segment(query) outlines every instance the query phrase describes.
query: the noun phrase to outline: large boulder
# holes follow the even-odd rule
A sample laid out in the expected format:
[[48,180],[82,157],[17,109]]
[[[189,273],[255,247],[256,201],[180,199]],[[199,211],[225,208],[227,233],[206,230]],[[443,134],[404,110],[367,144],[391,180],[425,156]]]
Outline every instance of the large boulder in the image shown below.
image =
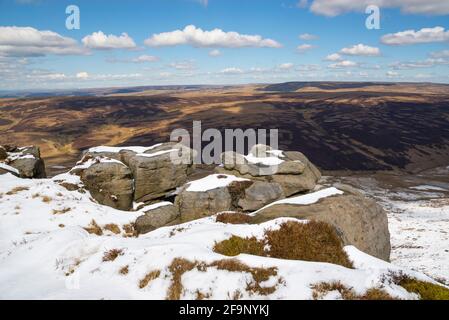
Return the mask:
[[277,184],[257,181],[255,182],[251,180],[230,175],[214,174],[201,179],[190,182],[183,187],[175,199],[175,205],[179,208],[181,221],[188,221],[201,218],[225,211],[251,211],[259,209],[267,204],[284,197],[281,186]]
[[46,178],[46,173],[44,161],[41,159],[40,154],[39,148],[35,146],[25,147],[6,146],[2,146],[0,149],[0,161],[6,165],[14,168],[19,171],[19,176],[23,178]]
[[225,152],[221,155],[222,161],[222,166],[215,169],[217,173],[229,174],[254,180],[275,183],[281,186],[284,196],[290,196],[295,194],[312,190],[321,177],[319,170],[300,152],[272,150],[269,146],[263,145],[255,145],[247,156],[242,155],[234,152]]
[[134,190],[134,183],[132,173],[130,169],[122,163],[116,160],[112,160],[108,158],[97,157],[93,159],[88,159],[89,164],[79,167],[75,172],[79,174],[80,178],[84,185],[90,192],[93,198],[101,204],[106,205],[121,210],[132,210]]
[[388,261],[390,256],[390,239],[387,216],[384,210],[374,201],[367,198],[352,188],[339,185],[338,193],[335,188],[328,188],[312,193],[275,202],[259,210],[252,218],[252,223],[259,223],[281,217],[291,217],[300,219],[315,220],[326,222],[334,226],[346,245],[354,245],[359,249],[369,254],[384,260]]
[[134,227],[138,234],[144,234],[152,231],[156,229],[164,226],[175,220],[179,217],[179,212],[178,208],[169,202],[162,202],[151,205],[144,209],[145,214],[137,218]]
[[157,199],[163,197],[173,190],[183,185],[186,181],[193,168],[193,150],[185,147],[169,143],[170,144],[164,144],[147,151],[133,155],[128,152],[122,152],[124,162],[129,166],[135,179],[135,190],[134,199],[138,202],[145,202]]

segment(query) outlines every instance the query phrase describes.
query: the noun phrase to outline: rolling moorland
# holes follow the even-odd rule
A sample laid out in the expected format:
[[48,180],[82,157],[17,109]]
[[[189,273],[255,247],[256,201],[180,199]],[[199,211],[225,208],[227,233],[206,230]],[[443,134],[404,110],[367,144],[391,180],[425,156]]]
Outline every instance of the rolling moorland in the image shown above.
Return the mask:
[[429,84],[391,83],[294,82],[268,85],[224,86],[178,86],[94,89],[65,92],[44,92],[28,94],[4,94],[0,101],[0,144],[39,145],[47,167],[47,173],[54,175],[73,166],[83,151],[92,146],[105,145],[121,146],[132,145],[151,145],[168,140],[171,131],[176,128],[192,129],[192,121],[202,120],[202,129],[252,128],[279,129],[281,150],[301,150],[324,172],[345,172],[402,171],[411,173],[449,164],[449,85]]

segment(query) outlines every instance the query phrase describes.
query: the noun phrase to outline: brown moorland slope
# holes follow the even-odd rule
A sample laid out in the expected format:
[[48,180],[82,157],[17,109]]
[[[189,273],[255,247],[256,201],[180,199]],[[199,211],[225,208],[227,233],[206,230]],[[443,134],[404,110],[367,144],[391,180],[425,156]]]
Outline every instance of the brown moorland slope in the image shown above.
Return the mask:
[[193,120],[201,120],[203,129],[251,128],[280,129],[280,148],[302,151],[323,170],[333,171],[340,170],[362,171],[385,170],[401,170],[414,171],[449,164],[449,86],[432,84],[327,83],[294,83],[271,85],[196,88],[169,90],[120,90],[99,96],[64,96],[0,99],[0,144],[39,145],[51,173],[60,170],[52,167],[58,165],[71,166],[85,148],[98,145],[149,145],[168,140],[171,130],[178,128],[191,129]]

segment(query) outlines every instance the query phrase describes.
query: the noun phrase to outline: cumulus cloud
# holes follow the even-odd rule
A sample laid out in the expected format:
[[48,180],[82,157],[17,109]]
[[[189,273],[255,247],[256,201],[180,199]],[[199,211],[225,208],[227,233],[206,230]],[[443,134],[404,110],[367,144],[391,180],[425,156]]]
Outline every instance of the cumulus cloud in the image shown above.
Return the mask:
[[399,8],[403,13],[410,14],[439,15],[444,15],[449,14],[449,1],[445,0],[356,0],[358,1],[350,0],[335,0],[331,1],[327,0],[313,0],[310,9],[314,13],[327,16],[335,16],[349,12],[364,12],[367,6],[372,5],[376,5],[382,8]]
[[226,68],[220,71],[221,74],[229,75],[233,75],[245,73],[244,72],[242,69],[234,67],[229,67],[231,68]]
[[278,48],[282,45],[273,39],[265,39],[258,35],[250,35],[240,34],[236,32],[226,32],[220,29],[214,29],[210,31],[205,31],[193,25],[188,25],[182,30],[178,30],[156,34],[145,40],[145,44],[148,46],[159,47],[165,46],[188,45],[196,47],[216,47],[231,48],[254,47],[261,47]]
[[341,55],[337,53],[334,53],[329,55],[323,60],[328,61],[339,61],[343,60],[342,56]]
[[133,59],[132,58],[132,62],[137,63],[142,63],[155,62],[159,60],[159,58],[155,56],[147,55],[141,55],[137,57]]
[[282,70],[291,70],[294,66],[294,64],[292,63],[284,63],[280,65],[279,66],[278,68]]
[[358,65],[357,63],[349,60],[344,60],[333,64],[330,64],[328,67],[332,69],[348,68],[357,67]]
[[98,31],[84,37],[82,41],[85,47],[92,49],[104,50],[119,49],[133,49],[137,47],[133,39],[129,37],[127,33],[123,33],[119,36],[113,35],[112,34],[108,35],[104,34],[102,31]]
[[433,28],[424,28],[418,31],[412,30],[408,30],[395,33],[391,34],[384,35],[381,39],[381,43],[388,45],[409,45],[423,43],[442,42],[449,41],[449,30],[446,31],[445,28],[437,26]]
[[220,50],[216,49],[213,50],[212,49],[209,53],[209,56],[213,57],[217,57],[221,55],[221,54]]
[[306,44],[302,44],[297,47],[297,51],[300,53],[304,53],[316,47],[314,45]]
[[358,44],[351,47],[340,49],[340,53],[345,55],[360,56],[379,56],[380,52],[379,48],[373,47],[368,46],[363,44]]
[[318,36],[312,34],[306,33],[299,35],[299,39],[307,41],[315,40],[318,39]]
[[24,57],[43,56],[50,54],[63,55],[77,55],[86,53],[86,49],[79,46],[76,40],[62,36],[57,33],[47,30],[43,31],[30,27],[4,26],[6,27],[0,27],[0,56]]
[[86,72],[79,72],[76,74],[76,78],[79,79],[85,79],[89,78],[89,74]]

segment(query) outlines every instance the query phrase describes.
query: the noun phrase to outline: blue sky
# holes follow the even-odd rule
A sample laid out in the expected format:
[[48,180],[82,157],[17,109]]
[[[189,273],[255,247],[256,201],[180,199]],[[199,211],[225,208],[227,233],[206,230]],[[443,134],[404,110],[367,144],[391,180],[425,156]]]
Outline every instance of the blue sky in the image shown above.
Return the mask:
[[[324,80],[347,81],[414,81],[449,82],[449,0],[359,0],[356,5],[353,1],[301,0],[208,0],[130,0],[126,1],[0,0],[0,90],[19,89],[43,89],[176,84],[229,84]],[[380,30],[366,29],[365,22],[368,16],[364,11],[368,4],[377,4],[380,9]],[[66,29],[67,5],[77,5],[80,11],[80,30]]]

